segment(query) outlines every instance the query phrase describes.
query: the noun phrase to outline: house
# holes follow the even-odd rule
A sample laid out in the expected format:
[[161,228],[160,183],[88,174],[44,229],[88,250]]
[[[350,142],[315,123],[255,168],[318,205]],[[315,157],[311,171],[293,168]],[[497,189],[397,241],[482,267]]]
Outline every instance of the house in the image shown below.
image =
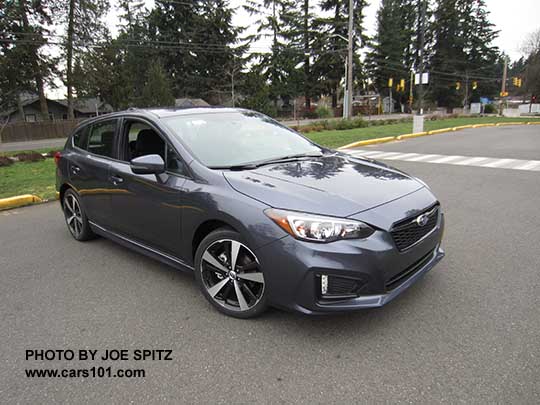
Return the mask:
[[190,107],[206,107],[211,105],[202,99],[198,98],[194,99],[186,98],[179,98],[175,100],[175,107],[189,108]]
[[[21,97],[20,105],[0,112],[0,122],[18,122],[22,121],[31,122],[41,121],[41,114],[39,97],[35,94],[29,93],[23,93]],[[98,98],[84,98],[82,99],[76,99],[74,103],[74,112],[75,118],[86,118],[114,111],[111,106]],[[50,120],[65,120],[68,116],[67,100],[55,100],[47,98],[47,103]],[[23,115],[19,110],[22,109]]]

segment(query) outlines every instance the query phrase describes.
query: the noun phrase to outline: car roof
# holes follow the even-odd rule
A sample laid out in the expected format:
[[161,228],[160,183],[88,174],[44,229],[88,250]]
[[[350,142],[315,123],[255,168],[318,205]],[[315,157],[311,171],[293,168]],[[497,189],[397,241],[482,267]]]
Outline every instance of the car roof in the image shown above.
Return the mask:
[[104,114],[84,120],[80,124],[76,126],[75,131],[96,121],[111,118],[120,118],[127,115],[154,118],[163,118],[175,116],[201,115],[205,114],[224,113],[234,113],[250,111],[246,109],[215,106],[206,106],[202,107],[171,107],[149,108],[130,108],[126,110]]

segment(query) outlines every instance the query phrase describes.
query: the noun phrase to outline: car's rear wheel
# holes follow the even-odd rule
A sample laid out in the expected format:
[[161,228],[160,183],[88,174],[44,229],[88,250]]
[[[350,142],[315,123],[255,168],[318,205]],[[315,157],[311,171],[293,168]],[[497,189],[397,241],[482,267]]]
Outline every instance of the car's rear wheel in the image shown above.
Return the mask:
[[239,233],[231,230],[221,229],[211,233],[200,243],[195,256],[195,276],[203,294],[208,300],[213,305],[221,312],[233,317],[244,318],[254,317],[262,313],[267,307],[265,284],[264,276],[257,257],[249,248]]
[[92,231],[88,222],[88,219],[80,202],[79,196],[72,189],[68,189],[65,193],[63,197],[62,205],[68,229],[74,238],[79,241],[83,241],[91,239],[95,237],[94,233]]

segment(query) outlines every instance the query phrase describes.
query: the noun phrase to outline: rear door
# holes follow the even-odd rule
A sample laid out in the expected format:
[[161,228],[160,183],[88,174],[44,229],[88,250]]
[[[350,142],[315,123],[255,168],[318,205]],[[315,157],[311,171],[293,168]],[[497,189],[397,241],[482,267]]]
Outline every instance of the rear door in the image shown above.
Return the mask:
[[73,137],[73,147],[75,152],[70,155],[67,168],[70,182],[76,189],[81,197],[81,202],[90,220],[102,226],[107,226],[111,213],[111,194],[115,189],[109,178],[109,172],[111,160],[116,152],[116,133],[118,129],[118,119],[109,119],[90,124],[79,134]]
[[[115,231],[147,246],[172,255],[182,258],[181,245],[181,188],[186,180],[184,166],[168,143],[165,136],[151,123],[142,119],[126,118],[123,122],[119,143],[119,150],[118,159],[111,163],[110,176],[116,186],[112,195],[113,225]],[[167,172],[157,175],[144,175],[136,174],[131,171],[129,161],[133,158],[148,154],[158,154],[166,161]]]

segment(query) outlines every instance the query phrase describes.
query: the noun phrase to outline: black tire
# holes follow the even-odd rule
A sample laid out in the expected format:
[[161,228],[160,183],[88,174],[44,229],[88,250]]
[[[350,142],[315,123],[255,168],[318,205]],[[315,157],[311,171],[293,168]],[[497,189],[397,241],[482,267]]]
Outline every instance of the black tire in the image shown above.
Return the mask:
[[[228,229],[219,229],[212,232],[204,238],[198,247],[195,256],[195,277],[201,291],[208,301],[221,312],[230,316],[243,319],[255,317],[263,313],[267,308],[267,291],[265,287],[263,272],[254,253],[249,248],[246,242],[238,232]],[[233,272],[231,260],[234,251],[236,252],[235,267]]]
[[64,194],[62,202],[62,207],[63,209],[67,227],[73,238],[79,241],[84,241],[92,239],[96,236],[91,229],[85,212],[78,195],[74,190],[68,189]]

